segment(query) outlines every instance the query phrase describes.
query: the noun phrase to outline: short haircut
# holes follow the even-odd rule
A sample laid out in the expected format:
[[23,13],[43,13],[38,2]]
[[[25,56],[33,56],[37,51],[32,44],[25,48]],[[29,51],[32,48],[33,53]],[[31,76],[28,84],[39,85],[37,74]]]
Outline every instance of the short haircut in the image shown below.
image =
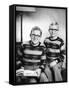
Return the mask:
[[42,36],[42,32],[40,28],[37,26],[36,26],[32,28],[31,33],[32,35],[32,32],[36,30],[39,31],[40,31],[40,36]]

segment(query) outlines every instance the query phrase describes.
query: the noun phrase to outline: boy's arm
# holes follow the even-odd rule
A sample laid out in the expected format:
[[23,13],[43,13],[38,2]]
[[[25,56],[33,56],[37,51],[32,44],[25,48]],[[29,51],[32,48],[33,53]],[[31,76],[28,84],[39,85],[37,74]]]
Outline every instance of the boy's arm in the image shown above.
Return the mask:
[[16,69],[19,69],[22,65],[22,46],[21,45],[17,45],[16,48]]
[[66,66],[66,51],[64,43],[63,44],[61,47],[60,52],[60,57],[62,64],[62,68],[64,68],[65,70]]
[[42,56],[41,57],[41,63],[40,68],[43,72],[46,65],[46,48],[44,46],[44,51]]
[[44,42],[43,42],[46,48],[47,46],[48,38],[45,38]]
[[46,49],[48,37],[47,39],[46,37],[43,43],[44,48],[43,49],[44,51],[42,56],[41,57],[41,66],[40,67],[43,72],[46,65]]
[[42,56],[42,57],[40,69],[41,69],[43,72],[46,64],[46,55]]
[[64,41],[62,40],[61,39],[60,51],[60,61],[64,62],[62,61],[64,61],[65,51]]

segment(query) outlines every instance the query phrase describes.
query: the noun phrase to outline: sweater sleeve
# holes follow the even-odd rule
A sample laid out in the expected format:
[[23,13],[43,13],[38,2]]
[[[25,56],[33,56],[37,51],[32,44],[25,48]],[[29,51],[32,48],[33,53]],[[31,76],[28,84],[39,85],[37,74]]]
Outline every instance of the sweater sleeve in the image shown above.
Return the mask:
[[65,49],[64,42],[61,38],[60,50],[60,61],[64,62],[62,61],[64,61]]
[[21,45],[17,45],[16,48],[16,69],[20,69],[21,67],[22,65],[23,67],[22,60],[22,46]]
[[44,47],[43,49],[43,53],[41,57],[41,63],[40,67],[42,71],[43,71],[46,65],[46,55],[45,51],[46,53],[46,48]]

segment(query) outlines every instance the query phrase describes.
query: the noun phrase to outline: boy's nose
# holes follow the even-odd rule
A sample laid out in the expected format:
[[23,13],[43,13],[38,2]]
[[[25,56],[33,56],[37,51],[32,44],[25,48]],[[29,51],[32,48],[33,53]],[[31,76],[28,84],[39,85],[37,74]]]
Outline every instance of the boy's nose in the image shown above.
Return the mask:
[[52,29],[52,33],[53,35],[53,31]]
[[36,39],[35,35],[34,37],[34,41]]

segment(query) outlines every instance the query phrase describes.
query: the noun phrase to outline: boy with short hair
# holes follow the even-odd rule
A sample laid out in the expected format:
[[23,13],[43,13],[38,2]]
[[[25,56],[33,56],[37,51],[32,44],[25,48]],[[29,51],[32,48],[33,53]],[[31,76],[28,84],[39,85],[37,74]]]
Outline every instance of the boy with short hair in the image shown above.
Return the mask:
[[[49,37],[44,40],[44,43],[46,47],[46,52],[47,62],[51,70],[52,69],[53,70],[55,78],[55,81],[62,81],[62,78],[60,68],[59,70],[58,66],[62,66],[58,64],[62,64],[64,57],[62,51],[64,48],[64,42],[59,36],[58,38],[59,25],[56,21],[55,23],[50,24],[49,29],[50,37]],[[48,68],[48,71],[46,67],[46,73],[47,71],[46,75],[48,73],[48,76],[50,80],[48,81],[52,81],[51,73],[52,74]],[[47,72],[49,71],[50,73]]]
[[[46,58],[46,56],[44,50],[44,46],[41,45],[40,41],[41,35],[42,37],[42,32],[40,28],[36,26],[34,27],[33,27],[30,34],[31,40],[23,44],[22,46],[23,50],[22,48],[23,57],[22,61],[23,65],[22,68],[23,66],[24,70],[35,71],[37,73],[38,77],[35,78],[35,76],[30,76],[29,79],[29,83],[37,83],[37,79],[41,78],[40,79],[39,82],[48,82],[48,80],[46,76],[43,71],[46,63],[45,64]],[[21,71],[17,71],[17,75],[16,73],[17,76],[19,72],[20,75]]]

